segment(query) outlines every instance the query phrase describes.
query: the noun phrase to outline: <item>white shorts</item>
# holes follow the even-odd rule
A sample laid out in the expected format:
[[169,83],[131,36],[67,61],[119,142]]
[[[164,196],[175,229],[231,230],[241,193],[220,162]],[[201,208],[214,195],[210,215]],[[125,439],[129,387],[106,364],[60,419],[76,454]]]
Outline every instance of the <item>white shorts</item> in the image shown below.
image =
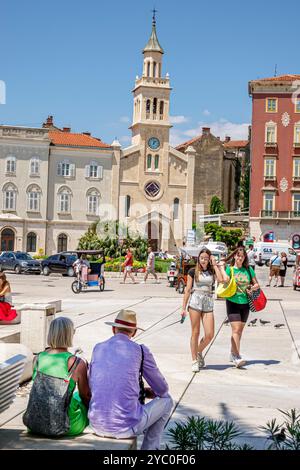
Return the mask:
[[132,266],[126,266],[125,269],[126,272],[130,273],[132,270]]
[[191,295],[188,306],[194,310],[195,310],[206,313],[207,312],[213,312],[214,303],[212,294],[208,294],[204,293],[202,294],[194,292]]

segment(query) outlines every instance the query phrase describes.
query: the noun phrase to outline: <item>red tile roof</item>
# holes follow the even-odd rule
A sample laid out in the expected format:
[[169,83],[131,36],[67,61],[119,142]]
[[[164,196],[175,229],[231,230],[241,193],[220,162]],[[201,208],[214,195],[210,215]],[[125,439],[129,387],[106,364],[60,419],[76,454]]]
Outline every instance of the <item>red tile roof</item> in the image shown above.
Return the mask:
[[180,151],[185,149],[190,145],[191,145],[195,142],[200,141],[202,139],[202,135],[200,135],[196,137],[179,145],[175,148]]
[[239,148],[246,147],[249,143],[249,141],[247,140],[231,140],[227,142],[223,142],[223,144],[225,148]]
[[108,148],[111,146],[105,143],[100,139],[87,135],[78,133],[74,133],[59,131],[49,131],[49,137],[53,145],[62,146],[80,147],[99,148]]
[[266,81],[276,82],[289,81],[300,80],[300,75],[298,74],[285,74],[287,75],[273,76],[275,77],[264,78],[253,80],[251,81],[254,82],[268,82]]

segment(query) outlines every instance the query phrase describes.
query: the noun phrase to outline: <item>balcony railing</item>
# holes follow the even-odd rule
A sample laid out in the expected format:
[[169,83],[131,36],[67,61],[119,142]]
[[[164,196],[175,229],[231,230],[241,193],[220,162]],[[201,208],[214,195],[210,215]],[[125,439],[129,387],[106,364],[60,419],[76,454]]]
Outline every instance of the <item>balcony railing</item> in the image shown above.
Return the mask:
[[276,176],[274,175],[264,175],[264,179],[268,181],[274,181],[276,180]]
[[296,181],[300,182],[300,176],[294,176],[292,177],[294,182],[298,182]]
[[269,147],[273,148],[276,147],[277,149],[277,142],[265,142],[265,147]]
[[293,146],[295,147],[293,148],[300,148],[300,142],[294,142]]
[[260,215],[261,218],[276,219],[282,219],[289,220],[295,218],[300,218],[300,211],[277,211],[265,210],[261,210]]

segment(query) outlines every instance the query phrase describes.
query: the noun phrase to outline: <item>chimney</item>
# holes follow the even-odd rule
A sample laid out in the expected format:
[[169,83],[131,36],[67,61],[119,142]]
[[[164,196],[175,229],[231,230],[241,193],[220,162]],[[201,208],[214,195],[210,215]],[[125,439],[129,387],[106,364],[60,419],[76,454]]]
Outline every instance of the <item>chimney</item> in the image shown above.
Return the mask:
[[89,132],[83,132],[82,134],[84,135],[91,136],[91,133]]
[[231,139],[231,137],[229,136],[225,136],[225,143],[229,142]]
[[210,134],[210,128],[208,127],[202,127],[202,133],[203,137],[205,134],[206,136]]
[[63,127],[63,132],[68,133],[70,133],[71,129],[70,127]]
[[42,127],[44,128],[48,128],[53,127],[53,117],[52,115],[48,115],[47,120],[46,118],[46,122],[44,122]]

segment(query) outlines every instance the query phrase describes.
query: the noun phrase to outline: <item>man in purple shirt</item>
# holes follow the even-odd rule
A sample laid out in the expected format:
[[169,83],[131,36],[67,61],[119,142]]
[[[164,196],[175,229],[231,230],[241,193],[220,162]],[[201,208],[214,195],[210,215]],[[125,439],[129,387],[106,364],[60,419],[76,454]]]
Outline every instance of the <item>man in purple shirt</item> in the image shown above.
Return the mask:
[[[144,433],[144,437],[141,449],[150,450],[159,449],[161,436],[165,425],[170,415],[174,403],[168,392],[168,386],[157,366],[152,354],[146,346],[138,344],[131,340],[135,336],[137,329],[142,329],[137,327],[136,316],[135,312],[128,310],[120,310],[114,322],[104,322],[113,327],[114,336],[105,342],[99,343],[94,347],[89,372],[89,383],[92,395],[88,414],[90,426],[97,435],[109,437],[127,438]],[[142,405],[139,400],[140,389],[139,382],[139,373],[141,368],[142,354],[142,347],[144,356],[142,374],[150,387],[147,396],[153,398],[149,403]]]

